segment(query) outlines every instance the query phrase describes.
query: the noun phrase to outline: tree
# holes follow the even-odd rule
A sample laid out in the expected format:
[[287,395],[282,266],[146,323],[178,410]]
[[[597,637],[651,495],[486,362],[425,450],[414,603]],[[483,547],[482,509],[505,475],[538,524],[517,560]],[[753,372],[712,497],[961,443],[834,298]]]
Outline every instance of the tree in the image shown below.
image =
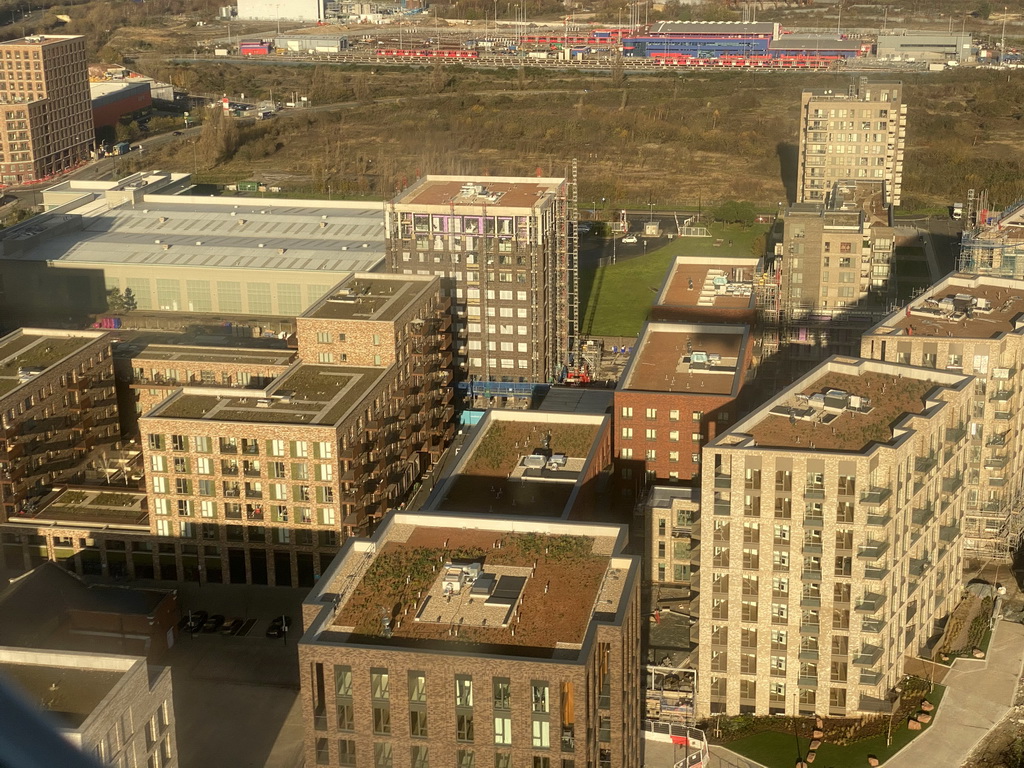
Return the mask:
[[109,312],[119,313],[125,311],[125,299],[120,289],[116,287],[107,291],[107,306]]
[[128,312],[137,309],[137,301],[131,288],[126,288],[123,294],[123,311]]
[[753,204],[748,202],[726,201],[711,211],[713,216],[717,221],[728,223],[739,223],[745,226],[749,226],[755,221],[756,215]]
[[979,18],[986,20],[990,19],[991,11],[991,4],[986,0],[982,0],[974,14]]

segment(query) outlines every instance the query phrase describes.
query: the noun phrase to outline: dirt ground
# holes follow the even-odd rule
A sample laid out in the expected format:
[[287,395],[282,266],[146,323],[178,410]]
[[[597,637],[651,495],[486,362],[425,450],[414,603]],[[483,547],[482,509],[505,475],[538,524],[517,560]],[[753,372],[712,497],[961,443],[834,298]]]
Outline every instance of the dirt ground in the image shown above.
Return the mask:
[[[960,768],[1016,768],[1020,764],[1007,760],[1007,751],[1016,739],[1024,739],[1024,677],[1018,681],[1014,710],[1010,710],[1005,717],[976,748]],[[1024,576],[1024,570],[1018,565],[1011,574],[1010,569],[1005,565],[1000,567],[989,565],[979,571],[976,577],[965,566],[965,578],[981,578],[992,583],[1001,584],[1007,588],[1007,593],[1004,599],[1002,613],[1018,612],[1024,609],[1024,595],[1019,587]]]

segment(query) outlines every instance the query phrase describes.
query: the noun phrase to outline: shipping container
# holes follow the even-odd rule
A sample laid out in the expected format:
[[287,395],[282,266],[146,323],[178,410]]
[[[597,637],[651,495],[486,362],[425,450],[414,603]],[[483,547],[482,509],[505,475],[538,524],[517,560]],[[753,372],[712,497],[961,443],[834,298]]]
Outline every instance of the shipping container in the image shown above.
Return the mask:
[[114,145],[113,150],[113,154],[118,155],[123,155],[129,152],[131,147],[129,142],[121,142]]

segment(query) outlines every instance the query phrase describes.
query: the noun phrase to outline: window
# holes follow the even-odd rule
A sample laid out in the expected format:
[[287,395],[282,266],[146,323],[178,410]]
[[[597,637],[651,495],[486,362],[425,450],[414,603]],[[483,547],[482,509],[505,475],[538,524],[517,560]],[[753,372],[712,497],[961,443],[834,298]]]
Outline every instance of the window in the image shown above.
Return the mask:
[[510,710],[511,703],[510,690],[510,680],[507,678],[493,678],[492,685],[493,708],[496,710]]
[[392,745],[390,742],[374,743],[374,768],[393,768],[393,758]]
[[456,768],[475,768],[475,756],[473,751],[469,750],[457,750],[457,757]]
[[550,748],[550,723],[546,720],[538,720],[536,719],[532,721],[532,744],[533,748]]
[[646,418],[651,419],[657,419],[657,408],[646,408]]
[[623,418],[631,418],[633,415],[633,408],[629,407],[623,406],[621,410],[621,414]]
[[339,765],[344,766],[356,766],[356,743],[354,740],[342,739],[339,742]]
[[411,749],[411,764],[412,768],[429,768],[428,749],[426,746],[413,746]]
[[474,739],[473,716],[472,712],[461,712],[457,714],[457,724],[456,735],[457,741],[464,742],[472,742]]
[[371,695],[374,700],[389,700],[390,696],[389,687],[389,675],[387,669],[376,668],[370,669],[371,675]]
[[547,682],[543,681],[534,681],[531,686],[532,692],[532,711],[535,713],[549,713],[549,688]]
[[645,429],[645,435],[647,440],[657,440],[657,430],[652,428]]
[[285,441],[283,440],[274,439],[267,441],[267,455],[281,457],[285,456]]
[[692,411],[692,421],[700,421],[703,419],[704,413],[701,411]]
[[623,427],[621,430],[621,437],[624,439],[632,439],[633,435],[633,429],[629,427]]
[[427,700],[425,673],[420,671],[410,671],[408,674],[409,696],[410,703],[425,703]]
[[427,738],[427,711],[420,709],[410,709],[410,734],[412,737],[423,738]]
[[457,675],[455,681],[455,698],[457,707],[468,708],[473,706],[473,684],[471,676]]
[[391,729],[390,708],[388,704],[381,706],[373,706],[373,733],[376,735],[391,735]]
[[622,448],[620,451],[620,458],[625,460],[629,460],[633,458],[633,448]]
[[511,718],[508,716],[495,716],[494,721],[494,740],[496,745],[512,745],[512,733]]

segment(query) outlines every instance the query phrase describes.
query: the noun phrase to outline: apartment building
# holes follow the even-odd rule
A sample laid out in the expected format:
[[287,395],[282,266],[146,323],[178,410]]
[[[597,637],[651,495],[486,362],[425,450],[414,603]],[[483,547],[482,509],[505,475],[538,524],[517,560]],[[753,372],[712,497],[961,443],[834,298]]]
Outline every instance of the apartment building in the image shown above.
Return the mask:
[[655,485],[650,488],[644,503],[644,522],[646,546],[645,581],[652,586],[652,604],[658,605],[662,595],[676,603],[688,603],[690,598],[689,588],[693,569],[693,550],[698,541],[695,529],[699,525],[700,513],[700,487],[683,487]]
[[563,178],[427,176],[423,177],[385,206],[387,269],[395,274],[439,276],[453,307],[458,378],[480,381],[479,391],[486,392],[486,382],[523,383],[547,382],[558,376],[576,342],[578,319],[576,262],[570,223],[576,211],[569,201],[569,182]]
[[874,81],[862,76],[847,90],[817,89],[803,91],[801,98],[800,127],[796,203],[824,203],[835,182],[849,179],[856,180],[884,181],[889,192],[891,205],[900,206],[907,108],[903,100],[902,82]]
[[11,682],[28,700],[43,708],[54,721],[61,735],[83,752],[108,765],[145,765],[154,768],[175,768],[178,763],[170,668],[149,667],[145,658],[109,654],[0,647],[0,675]]
[[572,412],[489,409],[467,437],[455,462],[438,480],[422,509],[475,514],[534,517],[559,517],[565,519],[592,519],[600,478],[610,465],[612,452],[611,417],[606,414]]
[[42,489],[52,483],[72,481],[78,475],[87,456],[119,438],[113,368],[109,340],[104,332],[24,328],[0,338],[0,410],[3,433],[0,443],[0,495],[3,521],[31,512]]
[[1020,317],[1024,311],[1024,281],[998,277],[956,274],[946,277],[908,305],[896,311],[864,335],[860,352],[865,357],[974,376],[970,401],[967,460],[964,475],[966,502],[964,521],[964,556],[975,559],[1013,559],[1024,523],[1021,513],[1022,467],[1020,370],[1024,357],[1024,332]]
[[974,380],[961,372],[919,368],[878,361],[832,357],[704,448],[701,500],[699,568],[694,587],[699,592],[697,717],[721,713],[851,716],[864,712],[889,712],[888,693],[901,678],[906,657],[917,656],[933,633],[935,621],[947,615],[959,600],[962,571],[962,527]]
[[[389,509],[398,504],[432,461],[436,461],[452,436],[449,370],[443,366],[449,343],[445,338],[447,301],[440,298],[437,278],[355,275],[299,318],[300,360],[262,390],[226,391],[222,387],[184,386],[139,420],[146,469],[151,531],[159,538],[176,537],[185,542],[218,549],[225,580],[233,583],[310,584],[323,573],[344,536],[369,533]],[[332,362],[310,363],[305,359],[328,359]]]
[[689,482],[700,474],[702,446],[720,432],[738,416],[738,401],[754,353],[748,325],[732,324],[648,322],[645,326],[615,390],[614,407],[615,421],[614,444],[618,481],[625,491],[633,490],[638,497],[641,489],[654,482]]
[[0,43],[0,101],[2,105],[2,122],[0,126],[0,182],[6,185],[39,181],[68,170],[88,160],[94,139],[85,37],[72,35],[37,35]]
[[376,768],[441,766],[515,768],[636,768],[640,767],[639,658],[639,559],[622,554],[628,536],[622,526],[531,519],[526,529],[518,521],[502,517],[395,513],[390,515],[371,540],[351,539],[303,605],[303,634],[299,647],[307,764]]

